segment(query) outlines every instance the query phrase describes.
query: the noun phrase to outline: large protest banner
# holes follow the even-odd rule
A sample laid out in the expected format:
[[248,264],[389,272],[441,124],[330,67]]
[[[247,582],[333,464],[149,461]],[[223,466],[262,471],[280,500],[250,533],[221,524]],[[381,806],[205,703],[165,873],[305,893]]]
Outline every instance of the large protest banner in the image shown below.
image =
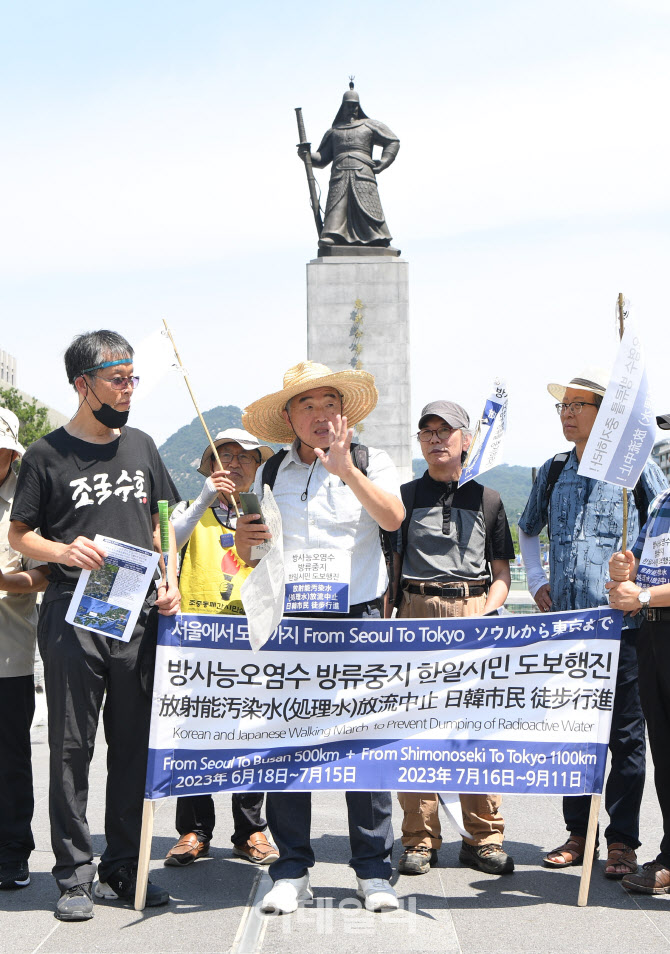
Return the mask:
[[606,608],[529,616],[407,620],[285,619],[259,653],[250,652],[245,620],[223,615],[160,617],[145,799],[236,790],[392,790],[472,792],[498,791],[525,794],[585,794],[602,790],[615,688],[622,613]]

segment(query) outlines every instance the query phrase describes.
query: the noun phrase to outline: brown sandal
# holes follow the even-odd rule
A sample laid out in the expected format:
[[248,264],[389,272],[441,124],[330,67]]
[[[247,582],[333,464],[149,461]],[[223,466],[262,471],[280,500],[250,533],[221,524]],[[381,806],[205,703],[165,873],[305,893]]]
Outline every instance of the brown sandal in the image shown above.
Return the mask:
[[[619,880],[627,875],[636,873],[638,869],[637,859],[635,850],[623,843],[613,843],[608,846],[608,856],[604,874],[606,878]],[[619,872],[607,870],[618,866],[623,866],[627,870]]]
[[571,834],[568,840],[561,846],[549,852],[543,859],[543,865],[554,868],[561,868],[569,866],[581,865],[583,862],[586,839],[584,837]]

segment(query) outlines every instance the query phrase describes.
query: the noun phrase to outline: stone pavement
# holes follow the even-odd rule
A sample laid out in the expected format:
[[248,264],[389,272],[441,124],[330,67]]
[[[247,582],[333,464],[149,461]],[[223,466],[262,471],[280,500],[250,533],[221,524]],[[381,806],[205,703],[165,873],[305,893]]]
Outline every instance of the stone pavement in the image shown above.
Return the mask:
[[[45,726],[33,729],[36,800],[35,835],[37,847],[31,858],[32,883],[28,889],[0,894],[0,950],[9,954],[194,954],[298,952],[302,954],[429,952],[472,954],[650,954],[670,951],[670,897],[628,896],[619,883],[602,878],[603,862],[595,864],[588,908],[576,907],[580,868],[554,871],[541,867],[541,854],[563,841],[563,824],[558,797],[506,797],[504,805],[508,837],[506,846],[517,862],[514,874],[497,879],[458,865],[458,841],[445,818],[438,867],[421,877],[394,877],[401,902],[400,911],[382,915],[365,912],[356,899],[354,873],[347,867],[348,841],[343,795],[335,792],[314,797],[313,827],[317,864],[312,873],[315,902],[287,917],[257,916],[252,900],[264,894],[264,872],[230,854],[230,796],[217,796],[218,826],[210,856],[183,870],[163,867],[162,858],[175,839],[173,799],[158,803],[152,851],[151,878],[171,891],[170,906],[138,912],[99,902],[92,921],[65,925],[52,916],[57,893],[50,871],[52,865],[47,814],[47,751]],[[103,848],[104,742],[100,736],[92,768],[89,818],[98,854]],[[643,803],[643,862],[654,856],[660,837],[660,819],[650,778]],[[398,842],[393,855],[396,861],[401,849]]]

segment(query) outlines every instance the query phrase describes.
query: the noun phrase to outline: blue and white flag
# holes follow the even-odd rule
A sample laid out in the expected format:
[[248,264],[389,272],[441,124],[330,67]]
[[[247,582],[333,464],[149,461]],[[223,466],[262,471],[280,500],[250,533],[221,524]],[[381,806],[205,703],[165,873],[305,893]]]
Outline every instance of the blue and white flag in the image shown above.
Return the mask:
[[582,456],[578,474],[601,480],[629,489],[634,488],[645,466],[655,441],[656,425],[646,372],[644,352],[640,338],[633,326],[627,324],[622,338],[610,381]]
[[507,417],[507,403],[508,397],[505,383],[499,379],[495,379],[493,391],[486,400],[479,426],[474,438],[475,445],[463,470],[459,482],[459,487],[483,473],[503,462],[503,447]]

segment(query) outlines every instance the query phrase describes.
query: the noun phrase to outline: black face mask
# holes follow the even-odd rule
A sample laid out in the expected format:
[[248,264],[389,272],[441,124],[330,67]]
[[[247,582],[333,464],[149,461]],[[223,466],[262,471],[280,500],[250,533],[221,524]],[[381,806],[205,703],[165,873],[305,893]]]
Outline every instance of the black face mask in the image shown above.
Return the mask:
[[[113,429],[120,428],[126,424],[129,416],[129,411],[118,411],[106,403],[100,402],[100,407],[94,410],[86,398],[94,418],[104,426]],[[100,400],[92,387],[88,386],[97,399]]]

